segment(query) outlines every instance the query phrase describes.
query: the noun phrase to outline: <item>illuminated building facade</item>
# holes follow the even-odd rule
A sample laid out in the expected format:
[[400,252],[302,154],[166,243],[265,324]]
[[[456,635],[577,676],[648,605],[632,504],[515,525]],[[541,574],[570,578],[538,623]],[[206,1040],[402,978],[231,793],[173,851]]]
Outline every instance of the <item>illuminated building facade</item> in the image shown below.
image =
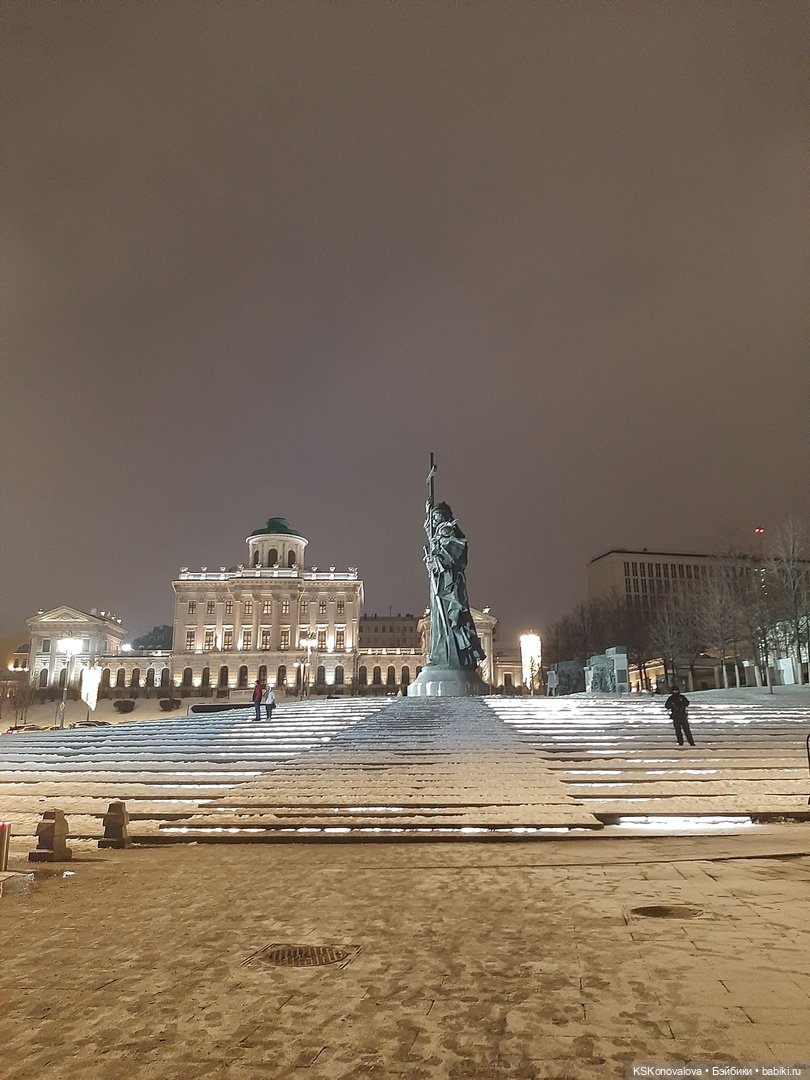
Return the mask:
[[63,686],[68,668],[68,656],[58,650],[58,641],[67,638],[77,639],[82,643],[70,666],[71,675],[70,686],[78,686],[80,669],[100,657],[107,659],[118,655],[127,632],[120,620],[108,612],[93,609],[88,613],[63,605],[47,611],[42,611],[27,620],[30,634],[29,670],[31,682],[42,690],[50,686]]
[[205,566],[195,573],[184,567],[173,584],[175,595],[173,662],[175,682],[182,686],[224,690],[250,687],[260,677],[277,687],[312,686],[325,689],[353,685],[364,589],[355,566],[343,571],[305,567],[305,549],[309,541],[293,529],[285,518],[270,518],[265,526],[247,536],[248,554],[247,563],[211,572]]

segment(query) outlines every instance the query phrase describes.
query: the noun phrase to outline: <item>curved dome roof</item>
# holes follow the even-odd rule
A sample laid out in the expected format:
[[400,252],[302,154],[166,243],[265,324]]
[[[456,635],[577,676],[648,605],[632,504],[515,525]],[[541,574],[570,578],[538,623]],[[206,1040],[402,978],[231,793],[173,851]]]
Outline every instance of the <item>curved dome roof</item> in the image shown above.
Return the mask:
[[250,535],[255,536],[264,534],[281,535],[286,535],[303,538],[302,534],[293,529],[286,518],[280,517],[272,517],[267,520],[265,527],[253,531]]

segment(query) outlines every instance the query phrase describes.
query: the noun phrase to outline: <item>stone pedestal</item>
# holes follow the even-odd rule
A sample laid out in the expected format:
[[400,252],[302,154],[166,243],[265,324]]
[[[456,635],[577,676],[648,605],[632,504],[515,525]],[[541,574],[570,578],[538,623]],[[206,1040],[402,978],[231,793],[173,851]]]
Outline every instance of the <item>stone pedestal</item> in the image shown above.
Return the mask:
[[477,671],[436,666],[428,664],[422,670],[413,683],[408,686],[408,697],[461,697],[482,696],[489,693],[489,688],[483,681]]
[[109,804],[107,812],[103,817],[104,836],[98,843],[98,848],[127,848],[132,846],[132,842],[128,832],[129,816],[124,801],[114,801]]
[[49,811],[45,811],[41,820],[37,826],[36,832],[38,840],[37,849],[29,853],[28,858],[30,862],[70,861],[72,854],[71,849],[67,847],[67,840],[69,829],[68,823],[63,811],[59,809],[54,809]]

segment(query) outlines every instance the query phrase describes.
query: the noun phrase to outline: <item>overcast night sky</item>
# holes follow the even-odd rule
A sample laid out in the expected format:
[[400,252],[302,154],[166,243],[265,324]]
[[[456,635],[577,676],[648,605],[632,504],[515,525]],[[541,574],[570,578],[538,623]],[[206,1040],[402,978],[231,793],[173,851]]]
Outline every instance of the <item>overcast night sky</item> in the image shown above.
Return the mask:
[[789,515],[804,516],[810,482],[807,320],[808,257],[806,47],[810,9],[804,2],[362,2],[20,2],[2,5],[4,109],[2,471],[3,551],[0,637],[25,628],[25,617],[60,603],[113,609],[134,635],[172,618],[172,580],[180,567],[233,565],[246,559],[245,537],[272,515],[284,516],[310,540],[309,563],[359,566],[369,611],[420,611],[428,598],[420,545],[428,452],[438,455],[437,497],[449,501],[470,541],[469,597],[502,619],[503,635],[547,625],[584,597],[586,561],[613,546],[708,551],[725,531],[775,530]]

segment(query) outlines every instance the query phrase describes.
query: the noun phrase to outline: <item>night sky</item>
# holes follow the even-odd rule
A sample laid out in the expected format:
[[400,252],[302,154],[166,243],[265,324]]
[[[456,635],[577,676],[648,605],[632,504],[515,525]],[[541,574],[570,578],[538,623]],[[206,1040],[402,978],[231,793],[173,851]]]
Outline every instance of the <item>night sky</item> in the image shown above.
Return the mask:
[[3,4],[4,149],[2,458],[3,554],[0,636],[24,628],[26,616],[61,603],[114,610],[134,635],[172,618],[172,580],[180,566],[217,568],[246,559],[245,537],[272,515],[284,516],[310,540],[309,564],[359,566],[369,612],[421,611],[428,596],[421,551],[427,458],[438,455],[437,497],[449,501],[470,541],[470,602],[501,617],[504,645],[518,629],[544,627],[584,597],[586,561],[613,546],[705,551],[731,530],[745,536],[806,512],[810,478],[807,338],[808,232],[805,49],[810,11],[807,3],[617,2],[165,2],[20,3]]

